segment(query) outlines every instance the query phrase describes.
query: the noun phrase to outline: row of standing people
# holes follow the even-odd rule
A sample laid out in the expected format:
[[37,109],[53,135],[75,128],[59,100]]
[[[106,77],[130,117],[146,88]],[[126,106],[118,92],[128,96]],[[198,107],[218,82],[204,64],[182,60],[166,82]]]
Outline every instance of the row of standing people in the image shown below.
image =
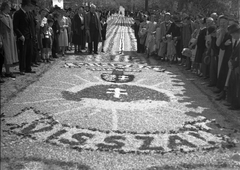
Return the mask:
[[[33,0],[22,0],[21,8],[12,15],[10,15],[10,5],[4,2],[1,6],[0,23],[0,41],[1,51],[0,50],[1,57],[1,77],[10,77],[14,78],[16,77],[10,70],[10,66],[14,63],[18,63],[19,67],[20,75],[25,75],[25,73],[36,73],[31,67],[36,67],[45,62],[49,63],[60,55],[64,56],[67,49],[71,48],[72,44],[75,46],[75,52],[81,52],[81,49],[85,49],[87,43],[89,54],[98,53],[98,45],[99,41],[102,41],[104,47],[104,41],[106,38],[106,34],[107,24],[105,15],[100,16],[99,12],[96,12],[96,6],[92,3],[88,12],[84,7],[80,7],[74,15],[70,15],[58,7],[53,8],[50,12],[47,8],[40,9],[37,5],[37,1]],[[2,74],[2,67],[4,63],[6,71],[5,75]],[[2,78],[0,82],[4,82]],[[94,52],[93,49],[93,42],[94,44]]]
[[236,110],[240,109],[240,76],[239,72],[240,64],[240,48],[239,37],[240,33],[239,24],[236,20],[231,20],[223,15],[218,16],[215,12],[207,18],[198,17],[194,20],[186,14],[181,21],[179,16],[173,16],[169,13],[166,13],[156,20],[156,15],[153,14],[149,16],[145,15],[135,18],[134,29],[138,48],[137,52],[142,53],[146,53],[147,57],[154,55],[157,60],[168,61],[169,64],[176,63],[186,67],[186,69],[203,78],[209,80],[209,84],[208,87],[216,87],[216,100],[225,100],[224,105],[229,106],[229,110]]

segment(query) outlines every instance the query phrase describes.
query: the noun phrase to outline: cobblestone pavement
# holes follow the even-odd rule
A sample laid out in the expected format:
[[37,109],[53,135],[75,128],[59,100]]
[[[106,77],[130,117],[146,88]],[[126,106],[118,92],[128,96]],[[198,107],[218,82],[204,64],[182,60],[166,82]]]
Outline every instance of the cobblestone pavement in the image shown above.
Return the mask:
[[45,65],[38,68],[38,74],[19,77],[15,80],[10,79],[2,86],[1,109],[1,169],[6,170],[56,170],[135,170],[194,169],[199,170],[240,169],[240,149],[239,144],[240,132],[240,116],[239,112],[229,111],[219,102],[215,102],[212,89],[206,87],[206,81],[198,78],[176,65],[168,65],[136,53],[136,42],[133,31],[130,26],[133,22],[132,18],[114,17],[109,22],[106,45],[103,49],[107,52],[96,55],[74,55],[70,53],[65,58],[59,59],[50,65]]

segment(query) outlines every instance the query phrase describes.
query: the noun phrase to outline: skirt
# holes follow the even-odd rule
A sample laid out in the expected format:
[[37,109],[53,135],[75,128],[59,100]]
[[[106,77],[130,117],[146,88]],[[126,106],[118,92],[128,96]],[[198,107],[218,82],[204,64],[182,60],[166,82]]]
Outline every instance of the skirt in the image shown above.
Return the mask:
[[62,47],[67,47],[68,45],[68,36],[67,29],[65,29],[61,31],[59,37],[59,46]]

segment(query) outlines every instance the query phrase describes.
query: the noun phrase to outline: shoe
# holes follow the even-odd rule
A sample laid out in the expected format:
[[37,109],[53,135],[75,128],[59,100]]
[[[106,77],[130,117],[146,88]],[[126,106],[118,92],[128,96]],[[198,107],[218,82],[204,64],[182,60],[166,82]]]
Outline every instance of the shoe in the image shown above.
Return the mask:
[[41,64],[37,62],[34,62],[36,63],[32,63],[38,66]]
[[34,64],[30,65],[33,67],[38,67],[38,65]]
[[225,106],[227,106],[231,107],[231,104],[227,102],[222,104]]
[[5,73],[5,77],[11,78],[15,78],[17,77],[12,74],[13,73],[7,73],[9,74]]
[[229,106],[228,110],[237,111],[235,110],[240,110],[240,108],[230,107]]
[[218,89],[219,90],[212,91],[216,94],[219,93],[223,92],[222,91]]
[[0,80],[0,84],[4,83],[5,81],[1,79]]
[[53,58],[60,58],[56,55],[54,55]]
[[20,75],[25,75],[25,73],[24,72],[20,72]]
[[216,85],[214,84],[210,84],[206,87],[214,87]]
[[50,58],[49,57],[49,61],[56,61],[54,59]]
[[204,77],[205,80],[209,78],[210,77]]
[[218,101],[223,100],[226,98],[226,92],[224,91],[219,97],[214,100]]
[[36,71],[27,71],[24,73],[36,73]]
[[94,52],[94,54],[98,55],[98,52]]

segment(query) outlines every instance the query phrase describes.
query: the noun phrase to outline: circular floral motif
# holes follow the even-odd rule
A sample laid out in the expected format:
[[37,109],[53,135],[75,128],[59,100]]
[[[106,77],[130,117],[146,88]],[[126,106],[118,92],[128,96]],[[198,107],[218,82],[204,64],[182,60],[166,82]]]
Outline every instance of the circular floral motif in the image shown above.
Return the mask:
[[165,94],[161,92],[146,88],[132,85],[117,85],[111,84],[113,85],[102,85],[92,86],[84,89],[78,92],[74,93],[66,91],[62,92],[63,97],[67,100],[77,101],[81,101],[83,98],[104,100],[108,101],[125,102],[139,101],[140,100],[165,101],[167,102],[171,99]]

